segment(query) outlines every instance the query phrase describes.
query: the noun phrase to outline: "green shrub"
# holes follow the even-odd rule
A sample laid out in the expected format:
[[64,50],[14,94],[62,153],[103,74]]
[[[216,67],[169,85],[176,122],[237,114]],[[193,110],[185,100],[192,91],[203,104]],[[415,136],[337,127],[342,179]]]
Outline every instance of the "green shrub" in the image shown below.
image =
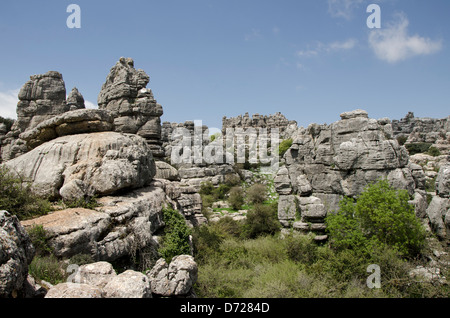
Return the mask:
[[204,195],[212,195],[213,191],[214,191],[214,187],[211,181],[205,181],[207,182],[202,182],[200,187],[199,194]]
[[432,146],[428,149],[427,154],[435,157],[437,156],[440,156],[441,154],[440,150],[435,147]]
[[26,182],[20,177],[13,174],[5,167],[0,167],[0,209],[5,210],[17,216],[21,220],[22,220],[36,216],[46,214],[52,210],[51,203],[47,200],[38,197],[31,192],[31,184]]
[[371,250],[375,247],[380,248],[387,246],[392,247],[404,256],[412,256],[419,253],[425,242],[425,233],[422,225],[415,215],[414,207],[409,202],[409,194],[404,190],[396,190],[391,187],[386,179],[380,181],[367,187],[354,204],[349,198],[341,201],[339,212],[335,215],[330,215],[326,218],[327,228],[331,238],[331,243],[336,249],[341,250],[348,248],[358,250]]
[[432,144],[430,143],[415,143],[413,144],[406,144],[405,146],[409,153],[409,155],[413,155],[419,153],[425,153],[428,151]]
[[283,157],[287,150],[291,147],[293,143],[293,139],[291,138],[290,138],[282,141],[279,146],[279,156],[282,157]]
[[276,233],[280,230],[281,226],[278,220],[277,211],[271,206],[266,206],[261,204],[257,204],[252,208],[248,211],[244,226],[244,235],[249,238],[255,238],[262,235],[272,235]]
[[163,217],[165,225],[163,238],[162,239],[161,245],[158,251],[165,260],[169,263],[174,256],[188,254],[186,255],[191,255],[190,239],[191,231],[186,223],[185,219],[178,211],[171,209],[163,209]]
[[318,254],[318,247],[314,240],[314,235],[295,235],[292,233],[284,238],[284,247],[289,258],[291,260],[295,262],[300,263],[311,265],[317,260]]
[[406,142],[408,138],[407,136],[403,135],[397,137],[397,142],[398,140],[399,145],[403,146]]
[[228,199],[228,201],[231,205],[231,206],[234,210],[238,210],[241,209],[241,208],[244,203],[244,193],[241,187],[233,187],[230,191]]
[[226,195],[227,195],[231,188],[229,185],[225,184],[221,184],[211,192],[216,201],[225,199]]
[[231,187],[237,186],[241,184],[241,179],[238,175],[234,174],[230,174],[225,176],[225,184]]
[[53,251],[48,242],[48,234],[42,225],[34,225],[34,226],[28,229],[27,228],[27,232],[33,245],[35,249],[36,255],[43,256],[50,255]]
[[224,217],[223,217],[218,221],[213,224],[212,227],[215,228],[226,237],[232,237],[237,238],[241,237],[242,233],[242,228],[243,226],[242,221],[237,221],[232,218],[233,217],[228,216]]
[[88,197],[70,201],[65,201],[61,200],[60,204],[61,203],[64,207],[68,209],[71,208],[81,208],[90,209],[92,210],[101,205],[97,202],[97,198],[95,196],[93,197]]
[[76,254],[70,258],[70,264],[76,264],[80,266],[83,265],[90,264],[95,262],[92,256],[88,254]]
[[247,197],[250,202],[254,204],[260,204],[264,202],[266,200],[267,196],[267,189],[265,185],[260,183],[257,183],[248,188],[247,193]]
[[8,132],[12,129],[11,128],[15,121],[14,119],[6,118],[5,118],[1,116],[0,117],[0,123],[1,123],[5,124],[6,128],[6,132]]
[[29,274],[39,281],[44,280],[54,285],[65,282],[67,278],[66,270],[66,266],[61,262],[53,255],[47,256],[35,256],[29,266]]

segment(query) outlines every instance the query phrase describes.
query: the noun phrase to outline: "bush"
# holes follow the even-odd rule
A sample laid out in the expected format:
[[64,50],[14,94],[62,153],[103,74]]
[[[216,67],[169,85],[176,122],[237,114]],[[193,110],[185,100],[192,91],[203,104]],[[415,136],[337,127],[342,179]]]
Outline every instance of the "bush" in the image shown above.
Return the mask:
[[172,209],[163,209],[163,218],[165,223],[164,234],[162,239],[161,246],[158,251],[165,260],[169,263],[174,256],[181,255],[191,255],[190,239],[191,231],[187,225],[185,219],[179,212]]
[[293,139],[291,138],[284,140],[280,143],[279,148],[279,156],[282,157],[283,157],[287,150],[291,147],[293,143]]
[[231,187],[229,185],[225,184],[221,184],[211,192],[216,201],[225,199],[226,196],[230,190]]
[[399,145],[403,146],[406,142],[408,138],[407,136],[403,135],[397,137],[397,142],[398,140]]
[[404,190],[396,190],[391,187],[386,179],[380,181],[367,187],[365,191],[359,196],[354,204],[351,199],[345,199],[341,201],[339,212],[335,215],[331,215],[326,218],[327,228],[330,234],[332,245],[339,250],[348,248],[358,250],[371,250],[375,247],[380,248],[387,246],[391,247],[404,256],[413,256],[419,253],[425,242],[425,232],[420,222],[415,215],[414,207],[409,202],[409,194]]
[[284,238],[284,247],[289,258],[291,260],[295,262],[300,263],[311,265],[317,260],[317,256],[318,254],[317,249],[318,247],[314,241],[314,235],[295,235],[292,233]]
[[413,155],[419,153],[425,153],[428,151],[432,144],[430,143],[415,143],[413,144],[406,144],[405,146],[409,153],[409,155]]
[[27,232],[33,245],[35,249],[36,255],[43,256],[50,255],[53,251],[48,242],[48,234],[42,225],[36,225],[27,230]]
[[17,216],[21,220],[34,217],[33,216],[46,214],[52,210],[51,203],[47,200],[38,197],[31,192],[31,184],[26,182],[20,177],[13,174],[5,167],[0,167],[0,209],[5,210]]
[[225,176],[225,184],[231,187],[237,186],[241,184],[241,180],[240,176],[239,176],[235,174],[230,174]]
[[8,132],[12,129],[11,128],[15,121],[14,119],[6,118],[5,118],[1,116],[0,117],[0,123],[1,123],[5,124],[6,128],[6,132]]
[[204,195],[212,195],[213,191],[214,191],[214,187],[212,183],[213,182],[207,181],[205,182],[203,182],[200,187],[199,194]]
[[251,238],[255,238],[262,235],[272,235],[276,233],[280,230],[281,226],[278,220],[277,211],[271,206],[266,206],[261,204],[257,204],[247,213],[247,217],[245,221],[244,228],[244,232],[246,237]]
[[440,150],[435,147],[430,147],[428,150],[427,154],[435,157],[438,156],[442,155],[441,154]]
[[254,204],[260,204],[264,202],[266,200],[267,196],[267,191],[266,186],[260,183],[257,183],[253,185],[247,190],[247,197],[250,202]]
[[56,257],[52,255],[47,256],[35,256],[29,266],[29,274],[39,281],[44,280],[54,285],[65,282],[67,278],[66,270],[66,266],[62,263],[58,261]]
[[231,205],[231,206],[234,210],[238,210],[241,209],[241,208],[244,203],[244,195],[243,191],[241,187],[233,187],[230,191],[228,199],[228,201]]

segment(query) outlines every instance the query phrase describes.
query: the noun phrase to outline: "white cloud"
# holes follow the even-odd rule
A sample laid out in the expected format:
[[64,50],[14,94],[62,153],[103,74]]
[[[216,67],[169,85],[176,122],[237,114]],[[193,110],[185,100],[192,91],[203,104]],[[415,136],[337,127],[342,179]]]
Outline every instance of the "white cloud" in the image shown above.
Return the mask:
[[364,1],[365,0],[328,0],[328,12],[334,17],[338,17],[343,18],[347,20],[350,20],[352,16],[353,10],[359,7]]
[[325,44],[321,42],[316,42],[313,46],[309,45],[306,50],[301,50],[297,52],[297,56],[302,57],[314,57],[320,54],[331,53],[341,51],[345,51],[353,49],[357,45],[357,40],[353,39],[349,39],[344,41],[336,41],[331,43]]
[[334,42],[330,44],[329,43],[328,50],[331,51],[348,50],[352,49],[356,46],[357,42],[355,39],[349,39],[343,42]]
[[246,42],[254,39],[261,39],[262,37],[260,30],[258,29],[253,28],[250,33],[247,33],[244,38]]
[[441,50],[442,46],[442,40],[434,40],[416,35],[412,36],[408,35],[408,28],[409,22],[407,18],[404,14],[398,14],[398,22],[388,25],[387,27],[371,31],[369,35],[369,44],[376,56],[380,59],[391,63],[395,63],[415,56],[432,54]]
[[85,107],[88,109],[98,109],[98,105],[94,103],[87,100],[85,100]]
[[17,118],[16,109],[18,101],[18,96],[17,98],[20,89],[16,89],[18,90],[9,90],[4,92],[0,92],[0,116],[4,117],[5,118],[10,118],[15,119]]

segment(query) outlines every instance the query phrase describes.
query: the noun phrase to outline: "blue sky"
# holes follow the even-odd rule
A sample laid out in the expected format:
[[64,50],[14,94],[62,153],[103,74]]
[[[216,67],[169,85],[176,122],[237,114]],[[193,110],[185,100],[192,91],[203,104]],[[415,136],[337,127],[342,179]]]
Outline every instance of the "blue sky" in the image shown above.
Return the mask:
[[[222,116],[235,116],[245,113],[273,114],[279,112],[303,126],[313,123],[329,123],[339,120],[339,113],[359,108],[367,110],[371,118],[401,119],[410,110],[418,117],[444,118],[450,115],[450,18],[450,1],[446,0],[246,0],[219,0],[111,1],[57,0],[27,1],[16,0],[0,2],[0,116],[14,118],[18,89],[33,75],[55,70],[63,74],[68,93],[76,85],[91,107],[95,107],[98,94],[110,69],[121,56],[134,58],[136,68],[144,69],[150,77],[149,87],[164,110],[163,121],[182,122],[189,120],[201,120],[210,127],[221,128]],[[67,16],[66,8],[73,2],[81,7],[81,29],[69,29],[66,24]],[[373,2],[381,7],[381,29],[369,29],[365,23],[369,15],[365,9]]]

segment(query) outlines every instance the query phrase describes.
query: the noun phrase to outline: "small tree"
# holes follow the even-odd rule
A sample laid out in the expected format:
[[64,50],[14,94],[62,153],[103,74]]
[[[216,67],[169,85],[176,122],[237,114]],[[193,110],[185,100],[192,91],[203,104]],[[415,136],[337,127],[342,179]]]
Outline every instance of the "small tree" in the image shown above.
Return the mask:
[[31,187],[31,183],[27,182],[24,182],[23,178],[14,174],[6,167],[0,167],[0,209],[5,210],[17,216],[21,220],[33,217],[33,216],[46,214],[52,210],[51,203],[47,200],[40,198],[33,194]]
[[414,207],[408,203],[409,195],[406,190],[394,190],[386,179],[380,181],[367,187],[365,191],[359,196],[355,202],[348,198],[341,201],[339,212],[335,215],[331,215],[326,218],[327,228],[332,239],[332,243],[337,249],[351,248],[356,249],[360,248],[369,249],[374,247],[381,248],[389,245],[403,255],[408,256],[416,255],[424,245],[425,239],[424,229],[415,214]]
[[267,190],[265,185],[260,183],[257,183],[253,185],[247,190],[247,197],[251,203],[256,204],[260,204],[264,202],[266,200],[267,196]]
[[247,214],[244,226],[244,231],[247,237],[252,238],[252,239],[262,235],[272,235],[278,232],[281,226],[278,220],[277,216],[277,212],[272,205],[267,206],[260,204],[256,204]]
[[185,219],[179,212],[172,209],[164,209],[163,212],[163,217],[165,225],[164,234],[161,245],[160,249],[158,251],[165,260],[169,263],[173,257],[178,255],[191,254],[190,237],[191,231],[187,225]]
[[243,191],[241,187],[233,187],[230,191],[228,201],[231,205],[234,210],[238,210],[241,209],[241,208],[244,203],[244,196]]

